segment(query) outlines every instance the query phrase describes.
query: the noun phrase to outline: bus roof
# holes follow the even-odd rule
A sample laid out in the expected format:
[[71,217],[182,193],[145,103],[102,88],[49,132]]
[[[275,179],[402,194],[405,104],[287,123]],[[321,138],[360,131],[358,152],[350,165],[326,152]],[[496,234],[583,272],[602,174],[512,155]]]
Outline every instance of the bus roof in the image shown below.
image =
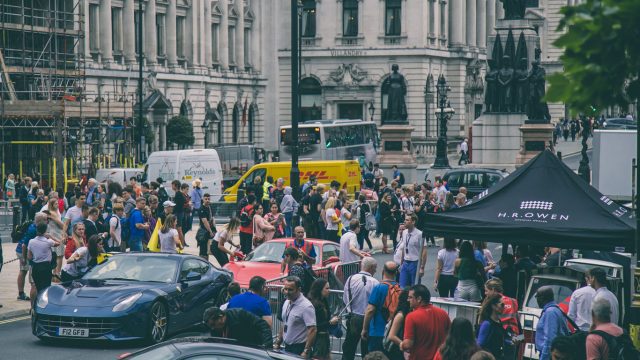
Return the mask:
[[[315,127],[313,126],[322,127],[328,125],[350,125],[371,124],[375,124],[372,122],[366,122],[362,120],[358,119],[335,119],[331,120],[312,120],[303,122],[298,125],[301,127]],[[292,125],[284,125],[280,128],[290,129]]]

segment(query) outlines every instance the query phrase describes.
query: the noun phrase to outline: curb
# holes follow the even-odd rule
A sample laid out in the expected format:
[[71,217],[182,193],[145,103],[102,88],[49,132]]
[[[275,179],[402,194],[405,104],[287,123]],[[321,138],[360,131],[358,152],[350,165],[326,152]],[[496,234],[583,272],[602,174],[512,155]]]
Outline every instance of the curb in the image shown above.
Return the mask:
[[2,313],[0,313],[0,321],[5,320],[9,320],[11,319],[29,315],[30,311],[30,309],[22,309],[18,310],[15,310],[9,311]]

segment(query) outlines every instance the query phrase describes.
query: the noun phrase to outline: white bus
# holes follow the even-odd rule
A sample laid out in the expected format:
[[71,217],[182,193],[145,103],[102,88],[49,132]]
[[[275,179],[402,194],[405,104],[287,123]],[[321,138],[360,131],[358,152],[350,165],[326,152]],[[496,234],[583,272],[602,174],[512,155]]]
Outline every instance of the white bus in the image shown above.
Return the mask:
[[[375,123],[358,120],[313,120],[299,124],[298,135],[299,160],[358,160],[360,156],[364,156],[366,163],[375,163],[379,144],[378,134]],[[280,126],[280,142],[279,155],[281,161],[291,160],[291,154],[292,144],[291,125]]]

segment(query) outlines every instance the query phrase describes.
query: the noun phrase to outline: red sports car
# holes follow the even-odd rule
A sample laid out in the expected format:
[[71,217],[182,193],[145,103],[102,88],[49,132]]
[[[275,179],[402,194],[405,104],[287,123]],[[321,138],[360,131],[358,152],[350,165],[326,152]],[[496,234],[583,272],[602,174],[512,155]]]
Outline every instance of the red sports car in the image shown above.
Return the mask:
[[[259,275],[268,280],[274,279],[281,276],[281,267],[282,255],[286,245],[293,242],[293,238],[286,238],[282,239],[276,239],[266,242],[258,247],[253,251],[242,261],[229,262],[224,268],[234,273],[234,281],[238,282],[241,288],[248,288],[250,280],[253,276]],[[313,239],[308,241],[312,244],[317,255],[314,269],[331,265],[332,266],[339,264],[339,244],[330,241]]]

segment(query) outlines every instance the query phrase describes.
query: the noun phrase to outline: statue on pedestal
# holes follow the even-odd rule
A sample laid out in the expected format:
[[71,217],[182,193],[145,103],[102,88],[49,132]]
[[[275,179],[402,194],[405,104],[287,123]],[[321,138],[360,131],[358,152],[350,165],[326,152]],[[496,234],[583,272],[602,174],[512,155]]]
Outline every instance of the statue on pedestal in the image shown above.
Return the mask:
[[495,60],[489,59],[487,61],[488,65],[488,69],[485,77],[486,83],[486,90],[484,102],[485,102],[485,112],[497,112],[497,86],[498,68]]
[[382,123],[388,122],[393,123],[403,123],[407,122],[408,115],[405,100],[406,93],[407,91],[404,76],[398,72],[399,68],[398,64],[392,64],[392,73],[386,81],[388,85],[387,92],[387,99],[386,115]]
[[503,4],[504,11],[505,15],[504,20],[512,20],[523,19],[526,8],[525,0],[500,0]]
[[521,113],[525,113],[528,100],[529,88],[529,75],[527,69],[527,58],[521,58],[518,63],[518,67],[515,71],[514,93],[515,95],[515,111]]
[[513,112],[513,107],[514,103],[513,98],[513,90],[514,70],[511,66],[511,61],[510,57],[505,55],[502,60],[501,64],[501,68],[498,74],[497,82],[498,84],[498,90],[499,112],[504,112],[508,113]]
[[532,68],[529,74],[529,102],[527,112],[527,116],[530,121],[542,122],[546,123],[550,122],[551,118],[547,103],[543,101],[545,94],[545,70],[540,65],[539,59],[532,62]]

